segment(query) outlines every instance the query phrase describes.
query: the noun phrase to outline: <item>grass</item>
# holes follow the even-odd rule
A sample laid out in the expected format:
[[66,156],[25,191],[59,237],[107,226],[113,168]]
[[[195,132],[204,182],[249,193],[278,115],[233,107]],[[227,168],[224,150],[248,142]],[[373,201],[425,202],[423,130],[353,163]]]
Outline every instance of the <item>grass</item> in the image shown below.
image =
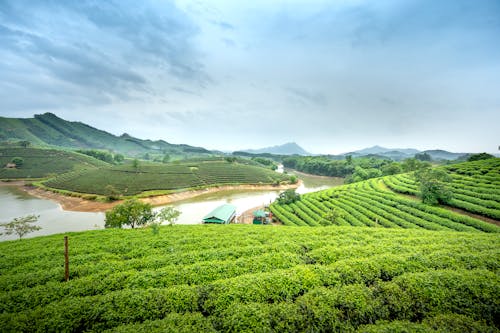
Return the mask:
[[47,331],[187,332],[250,331],[357,331],[364,332],[387,331],[497,331],[499,327],[500,291],[500,239],[497,234],[465,232],[343,227],[309,228],[283,228],[235,225],[219,226],[162,226],[157,236],[149,228],[132,230],[105,230],[69,233],[71,281],[64,283],[63,252],[63,236],[57,235],[0,243],[0,326],[4,332]]

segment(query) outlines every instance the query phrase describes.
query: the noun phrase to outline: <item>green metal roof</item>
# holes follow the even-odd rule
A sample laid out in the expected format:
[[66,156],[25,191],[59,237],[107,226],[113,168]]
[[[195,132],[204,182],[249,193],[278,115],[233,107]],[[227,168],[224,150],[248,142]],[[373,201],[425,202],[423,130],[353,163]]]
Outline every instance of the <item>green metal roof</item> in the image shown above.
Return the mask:
[[219,223],[229,223],[231,218],[234,216],[236,209],[237,208],[233,205],[229,204],[225,204],[216,208],[211,212],[204,217],[203,220],[204,222]]
[[256,217],[261,218],[266,217],[265,211],[263,210],[258,210],[253,212],[254,217]]

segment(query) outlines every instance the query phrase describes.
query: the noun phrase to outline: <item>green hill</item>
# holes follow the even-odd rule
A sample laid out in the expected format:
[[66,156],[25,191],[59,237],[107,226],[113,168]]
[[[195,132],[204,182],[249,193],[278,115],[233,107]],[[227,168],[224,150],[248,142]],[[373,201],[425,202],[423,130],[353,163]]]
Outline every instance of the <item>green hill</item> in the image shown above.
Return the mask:
[[416,230],[339,227],[313,228],[282,228],[238,225],[218,226],[162,226],[157,236],[150,229],[104,230],[69,234],[70,262],[70,282],[64,282],[63,251],[62,235],[57,235],[0,243],[0,326],[3,332],[53,331],[174,332],[325,332],[329,331],[390,332],[412,331],[493,332],[498,330],[500,314],[500,240],[497,234],[438,232]]
[[[467,231],[480,230],[490,232],[499,232],[500,228],[472,217],[450,211],[441,207],[431,206],[421,203],[416,199],[403,196],[394,192],[416,195],[419,190],[411,174],[402,174],[368,180],[313,193],[302,195],[301,200],[290,204],[281,205],[276,202],[271,205],[271,209],[277,218],[287,225],[308,225],[313,226],[334,224],[343,225],[398,228],[421,228],[433,230],[448,230]],[[464,210],[500,221],[500,159],[495,158],[473,162],[468,162],[444,167],[453,178],[452,186],[453,198],[450,204]]]
[[147,153],[152,154],[168,154],[174,156],[179,156],[186,157],[203,155],[207,156],[213,153],[203,148],[180,144],[171,144],[161,140],[155,141],[138,139],[126,134],[120,136],[116,136],[107,132],[94,128],[81,122],[72,122],[62,119],[51,113],[46,113],[41,115],[35,115],[34,118],[10,118],[0,117],[0,142],[7,142],[27,140],[34,146],[67,148],[74,149],[102,149],[124,154],[128,156],[142,156]]
[[201,188],[218,185],[245,184],[274,184],[289,180],[289,176],[275,172],[267,168],[237,163],[232,163],[220,161],[192,161],[184,163],[155,164],[151,163],[147,164],[141,162],[136,169],[131,165],[112,166],[90,170],[85,170],[64,174],[44,182],[47,187],[74,192],[104,195],[109,195],[109,186],[113,187],[120,194],[130,196],[149,191],[157,191],[152,194],[158,194],[158,191],[171,191],[183,189]]
[[[0,148],[0,179],[42,178],[72,171],[78,171],[94,169],[109,165],[106,163],[83,154],[59,150],[49,149],[21,148]],[[16,157],[20,157],[23,161],[22,165],[14,169],[4,167]]]

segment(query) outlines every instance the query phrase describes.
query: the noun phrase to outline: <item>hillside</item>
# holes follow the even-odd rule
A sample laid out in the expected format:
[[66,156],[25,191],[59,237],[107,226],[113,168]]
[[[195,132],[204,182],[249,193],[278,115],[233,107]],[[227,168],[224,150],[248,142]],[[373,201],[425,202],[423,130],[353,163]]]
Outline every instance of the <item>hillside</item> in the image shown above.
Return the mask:
[[265,153],[277,155],[312,155],[297,144],[293,142],[289,142],[291,143],[286,143],[282,145],[273,146],[259,149],[251,149],[243,150],[243,152],[254,154],[265,154]]
[[203,148],[180,144],[171,144],[161,140],[155,141],[138,139],[126,134],[120,136],[116,136],[107,132],[92,127],[80,122],[72,122],[62,119],[51,113],[47,113],[40,115],[35,115],[34,118],[8,118],[0,117],[0,142],[4,142],[26,140],[31,142],[33,146],[68,148],[75,149],[87,148],[108,150],[124,154],[128,156],[138,156],[142,157],[145,153],[156,154],[166,154],[185,157],[205,155],[209,155],[213,153]]
[[[73,171],[78,171],[94,169],[101,167],[110,166],[106,163],[83,154],[71,152],[51,149],[19,148],[0,148],[0,179],[42,178]],[[5,168],[6,164],[11,162],[14,157],[19,157],[23,159],[23,164],[14,169],[9,169]]]
[[[450,211],[442,207],[431,206],[420,203],[416,198],[409,198],[393,192],[415,195],[419,192],[410,173],[391,176],[371,179],[318,192],[303,195],[300,201],[285,205],[281,205],[276,202],[272,204],[271,208],[276,217],[280,219],[285,225],[309,225],[313,226],[334,224],[343,225],[397,228],[421,228],[433,230],[444,230],[500,232],[500,228],[494,225],[466,215]],[[457,164],[442,168],[448,171],[454,180],[452,184],[453,198],[451,205],[471,213],[477,214],[500,221],[500,159],[495,158],[486,160]]]
[[349,155],[356,157],[360,156],[364,156],[377,155],[381,157],[389,158],[396,161],[414,157],[418,153],[425,153],[431,156],[432,159],[437,161],[440,160],[455,160],[459,158],[463,158],[470,154],[464,153],[456,153],[450,152],[443,150],[430,150],[420,151],[416,149],[410,148],[387,148],[376,145],[372,147],[359,150],[348,153],[343,154],[342,156]]
[[93,170],[87,170],[60,175],[45,182],[44,185],[51,188],[81,193],[87,193],[103,195],[110,195],[109,185],[113,187],[115,193],[130,196],[149,191],[156,191],[149,194],[158,194],[158,191],[169,191],[208,187],[218,185],[249,184],[275,184],[289,180],[289,176],[275,172],[267,168],[237,163],[232,163],[220,161],[192,161],[184,163],[156,164],[151,163],[147,164],[141,162],[136,169],[131,165],[111,166]]
[[392,332],[437,330],[459,332],[486,332],[499,330],[500,282],[498,276],[500,240],[497,235],[477,233],[432,232],[423,230],[407,230],[343,227],[311,228],[281,228],[237,225],[217,226],[162,226],[157,236],[150,229],[104,230],[69,234],[70,264],[70,282],[64,283],[62,235],[58,235],[0,243],[0,326],[4,332],[51,331],[180,332],[226,332],[247,331],[258,332],[327,331]]

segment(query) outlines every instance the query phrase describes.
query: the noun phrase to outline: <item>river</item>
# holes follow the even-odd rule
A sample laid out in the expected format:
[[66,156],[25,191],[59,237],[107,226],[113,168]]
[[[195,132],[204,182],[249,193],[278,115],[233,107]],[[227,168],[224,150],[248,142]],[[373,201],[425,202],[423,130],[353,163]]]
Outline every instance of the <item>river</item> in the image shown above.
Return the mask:
[[[104,213],[96,213],[64,211],[59,204],[53,201],[32,196],[15,186],[0,186],[0,222],[7,222],[16,217],[25,216],[29,214],[35,214],[40,216],[37,225],[42,226],[41,230],[28,234],[24,238],[74,231],[100,229],[104,228]],[[236,206],[238,215],[251,208],[272,202],[278,195],[280,191],[252,191],[246,190],[242,191],[232,190],[212,193],[170,204],[176,209],[182,212],[176,224],[199,224],[203,217],[213,209],[224,203],[230,203]],[[300,174],[299,177],[303,182],[296,191],[302,194],[341,185],[344,181],[339,178],[323,177]],[[2,234],[0,241],[16,239],[15,235],[7,236]],[[162,207],[156,207],[156,211]]]

